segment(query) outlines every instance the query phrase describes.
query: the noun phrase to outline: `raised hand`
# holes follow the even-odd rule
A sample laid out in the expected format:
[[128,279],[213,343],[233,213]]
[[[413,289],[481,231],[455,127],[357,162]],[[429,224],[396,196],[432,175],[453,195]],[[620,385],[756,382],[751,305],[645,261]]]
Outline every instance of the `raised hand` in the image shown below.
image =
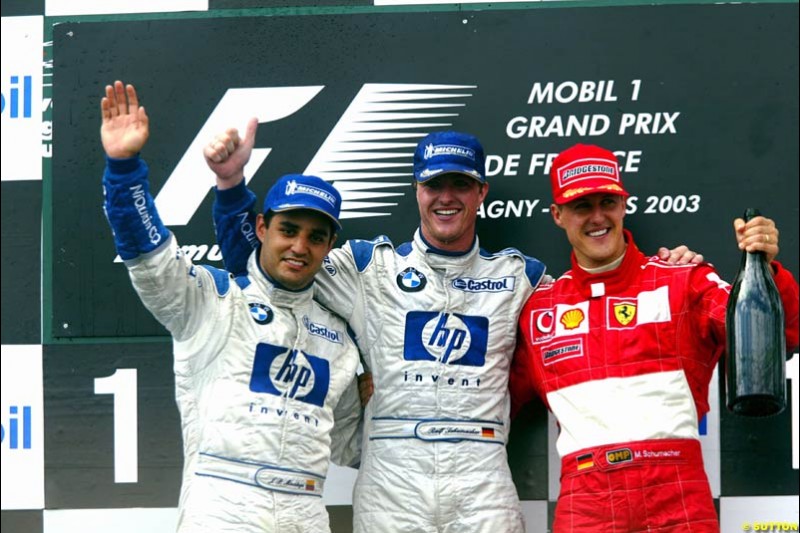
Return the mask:
[[105,89],[105,96],[101,101],[101,112],[102,116],[101,137],[104,150],[109,157],[116,158],[129,158],[140,152],[149,137],[149,120],[143,106],[139,105],[138,98],[134,86],[129,84],[126,86],[118,79],[113,86],[107,85]]
[[217,188],[222,190],[234,187],[244,179],[244,168],[250,158],[254,144],[258,122],[257,118],[251,118],[248,123],[245,137],[241,138],[237,129],[230,128],[214,137],[203,149],[204,157],[210,169],[215,173]]

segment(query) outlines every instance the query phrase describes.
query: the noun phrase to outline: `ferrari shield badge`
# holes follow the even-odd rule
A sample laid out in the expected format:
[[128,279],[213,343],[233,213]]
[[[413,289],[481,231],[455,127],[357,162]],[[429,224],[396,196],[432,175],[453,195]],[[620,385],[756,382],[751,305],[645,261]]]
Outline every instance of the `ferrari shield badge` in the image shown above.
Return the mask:
[[636,305],[632,303],[623,302],[615,304],[613,308],[615,317],[620,324],[624,326],[628,325],[635,317],[636,313]]

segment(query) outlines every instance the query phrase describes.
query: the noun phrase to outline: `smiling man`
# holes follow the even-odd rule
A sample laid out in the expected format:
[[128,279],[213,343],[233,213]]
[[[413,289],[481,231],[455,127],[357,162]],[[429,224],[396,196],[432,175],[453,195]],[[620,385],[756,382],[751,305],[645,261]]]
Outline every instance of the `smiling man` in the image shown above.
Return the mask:
[[[703,463],[697,423],[708,410],[708,387],[716,364],[725,347],[725,314],[730,288],[708,263],[672,264],[641,253],[623,224],[628,193],[623,187],[615,155],[601,147],[579,144],[560,153],[550,170],[554,202],[550,210],[556,225],[564,230],[572,248],[572,268],[555,282],[540,284],[521,313],[518,342],[510,377],[513,412],[536,394],[547,404],[559,423],[558,452],[561,457],[561,487],[553,527],[554,533],[598,531],[719,532],[719,525]],[[778,232],[773,221],[759,216],[746,223],[740,219],[733,221],[739,249],[764,252],[771,263],[786,313],[787,349],[798,344],[798,286],[790,273],[773,260],[778,252]]]
[[[402,531],[465,533],[491,531],[521,533],[524,528],[518,497],[509,470],[505,445],[508,434],[508,378],[518,313],[544,274],[544,265],[512,248],[494,255],[480,249],[476,229],[477,210],[488,193],[483,147],[474,136],[457,132],[433,132],[418,143],[414,156],[414,183],[421,223],[412,240],[396,247],[384,235],[370,241],[353,240],[332,251],[315,284],[315,298],[346,319],[354,330],[368,371],[372,373],[374,392],[365,412],[365,447],[354,494],[354,530],[358,533],[391,533]],[[256,124],[252,120],[244,140],[233,129],[219,136],[204,149],[208,163],[217,176],[218,199],[215,209],[216,231],[228,269],[241,270],[247,247],[243,234],[243,211],[248,213],[256,198],[244,185],[242,171],[252,148]]]
[[105,211],[114,234],[115,244],[142,302],[173,336],[176,395],[183,429],[184,465],[177,531],[196,533],[285,531],[311,533],[330,532],[327,512],[321,498],[330,457],[347,466],[357,460],[360,410],[355,378],[359,355],[343,321],[312,300],[313,281],[339,230],[340,194],[330,184],[314,176],[288,175],[280,178],[267,194],[263,210],[255,219],[257,247],[245,260],[247,266],[238,278],[212,267],[193,265],[178,245],[175,237],[162,223],[149,190],[148,167],[138,156],[149,136],[149,119],[132,85],[109,84],[101,101],[101,139],[107,158],[104,177]]

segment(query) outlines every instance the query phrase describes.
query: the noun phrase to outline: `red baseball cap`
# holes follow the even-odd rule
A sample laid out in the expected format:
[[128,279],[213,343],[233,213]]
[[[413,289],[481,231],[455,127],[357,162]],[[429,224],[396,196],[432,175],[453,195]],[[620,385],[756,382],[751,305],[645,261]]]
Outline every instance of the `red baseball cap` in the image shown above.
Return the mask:
[[621,195],[626,197],[630,194],[622,186],[617,158],[612,152],[600,147],[592,145],[577,144],[560,153],[553,162],[550,173],[553,198],[555,203],[561,205],[586,195],[596,193],[608,193]]

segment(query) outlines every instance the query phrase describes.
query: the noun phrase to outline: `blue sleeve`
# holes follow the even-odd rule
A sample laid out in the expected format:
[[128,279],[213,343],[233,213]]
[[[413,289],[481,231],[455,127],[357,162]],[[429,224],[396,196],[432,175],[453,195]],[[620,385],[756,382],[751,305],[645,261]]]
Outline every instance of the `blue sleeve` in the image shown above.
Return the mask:
[[213,208],[213,216],[217,241],[221,250],[226,270],[237,276],[246,274],[247,268],[247,261],[252,251],[258,247],[259,243],[256,233],[256,213],[255,209],[256,195],[248,189],[243,181],[231,189],[221,190],[215,188],[216,196]]
[[167,241],[169,236],[169,231],[162,222],[155,207],[154,201],[149,189],[149,170],[147,164],[137,156],[127,159],[106,158],[106,165],[103,179],[104,197],[104,210],[113,233],[117,251],[122,260],[130,260],[154,250]]

